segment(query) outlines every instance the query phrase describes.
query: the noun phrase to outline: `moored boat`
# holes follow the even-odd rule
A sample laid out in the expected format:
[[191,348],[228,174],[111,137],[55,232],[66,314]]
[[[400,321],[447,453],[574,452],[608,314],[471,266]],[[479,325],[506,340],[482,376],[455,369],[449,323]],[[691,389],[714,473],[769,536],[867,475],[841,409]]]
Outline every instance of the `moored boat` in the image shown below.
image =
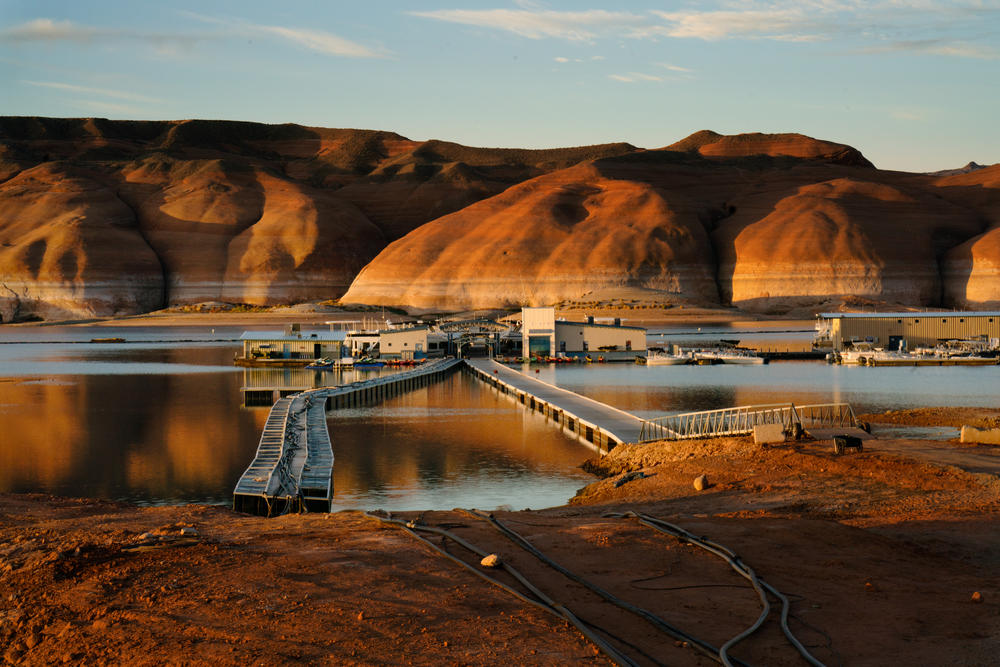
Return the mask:
[[672,365],[683,365],[691,363],[693,358],[690,353],[674,354],[656,351],[652,351],[647,353],[645,357],[640,356],[636,359],[641,360],[640,363],[644,363],[649,366]]

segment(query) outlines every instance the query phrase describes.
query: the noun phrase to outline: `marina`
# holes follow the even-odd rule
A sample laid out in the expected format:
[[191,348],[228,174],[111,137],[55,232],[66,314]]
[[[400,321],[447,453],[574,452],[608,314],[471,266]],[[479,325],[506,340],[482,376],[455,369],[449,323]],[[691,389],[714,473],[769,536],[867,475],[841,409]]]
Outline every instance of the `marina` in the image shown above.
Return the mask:
[[[22,327],[1,332],[0,408],[9,437],[0,442],[0,488],[156,504],[195,502],[231,505],[233,485],[253,458],[271,405],[284,394],[382,376],[407,367],[333,371],[232,367],[231,360],[243,328],[175,327]],[[575,468],[592,453],[594,445],[538,410],[525,410],[517,397],[474,379],[470,373],[455,374],[442,383],[325,413],[331,435],[337,432],[334,507],[494,507],[518,496],[526,506],[564,503],[587,477]],[[993,406],[1000,384],[995,367],[891,367],[875,369],[801,361],[781,361],[767,365],[651,366],[632,364],[528,364],[515,366],[525,375],[645,419],[738,406],[781,403],[808,405],[847,401],[857,413],[927,406]],[[702,333],[699,347],[708,347],[713,338],[741,338],[723,326]],[[245,390],[266,392],[259,405],[244,401]],[[90,343],[93,338],[123,337],[127,343]],[[767,331],[757,337],[765,345]]]

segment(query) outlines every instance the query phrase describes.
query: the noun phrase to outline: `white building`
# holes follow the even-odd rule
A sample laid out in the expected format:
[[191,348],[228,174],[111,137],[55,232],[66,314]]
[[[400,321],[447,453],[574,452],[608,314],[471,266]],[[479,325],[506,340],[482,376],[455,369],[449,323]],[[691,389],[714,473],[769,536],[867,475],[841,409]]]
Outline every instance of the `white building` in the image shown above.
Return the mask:
[[610,323],[597,323],[593,317],[588,317],[586,321],[579,322],[556,319],[554,308],[550,307],[522,308],[522,347],[524,356],[576,356],[589,355],[593,357],[600,356],[610,359],[633,359],[636,352],[644,352],[646,348],[646,329],[639,327],[621,325],[621,319],[615,319]]

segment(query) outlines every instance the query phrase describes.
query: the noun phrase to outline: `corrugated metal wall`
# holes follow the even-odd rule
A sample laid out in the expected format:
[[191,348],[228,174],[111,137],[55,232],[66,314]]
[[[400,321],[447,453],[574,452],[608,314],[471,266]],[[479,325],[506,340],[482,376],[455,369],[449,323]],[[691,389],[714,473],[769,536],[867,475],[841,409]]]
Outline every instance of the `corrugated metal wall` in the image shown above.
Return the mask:
[[871,340],[878,346],[887,346],[891,336],[902,336],[910,349],[922,345],[936,345],[940,340],[957,339],[972,339],[984,335],[990,338],[1000,337],[1000,316],[944,313],[921,313],[910,316],[880,316],[835,318],[833,330],[833,348],[840,351],[845,343],[855,340]]

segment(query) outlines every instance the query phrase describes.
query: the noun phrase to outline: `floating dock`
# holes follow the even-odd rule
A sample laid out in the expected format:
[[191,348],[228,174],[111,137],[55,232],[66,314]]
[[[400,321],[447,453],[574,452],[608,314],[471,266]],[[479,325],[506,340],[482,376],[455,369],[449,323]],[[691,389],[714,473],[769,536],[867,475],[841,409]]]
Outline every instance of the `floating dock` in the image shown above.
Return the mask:
[[313,389],[280,398],[273,406],[265,424],[256,455],[234,489],[234,510],[269,516],[296,511],[329,511],[333,493],[332,476],[334,457],[326,420],[326,410],[363,406],[436,381],[463,365],[474,375],[530,410],[539,412],[604,454],[618,445],[664,439],[698,438],[750,433],[756,425],[779,424],[788,432],[833,428],[840,432],[860,425],[849,405],[840,403],[798,406],[791,404],[740,407],[676,415],[646,420],[598,401],[542,381],[489,359],[456,360],[448,357],[409,370],[341,386]]
[[332,408],[355,407],[373,403],[438,380],[458,367],[463,362],[455,359],[443,359],[408,370],[343,386],[319,388],[280,398],[272,407],[264,427],[255,457],[238,482],[233,493],[234,510],[267,516],[300,511],[329,511],[333,490],[332,482],[333,450],[326,422],[326,411]]

